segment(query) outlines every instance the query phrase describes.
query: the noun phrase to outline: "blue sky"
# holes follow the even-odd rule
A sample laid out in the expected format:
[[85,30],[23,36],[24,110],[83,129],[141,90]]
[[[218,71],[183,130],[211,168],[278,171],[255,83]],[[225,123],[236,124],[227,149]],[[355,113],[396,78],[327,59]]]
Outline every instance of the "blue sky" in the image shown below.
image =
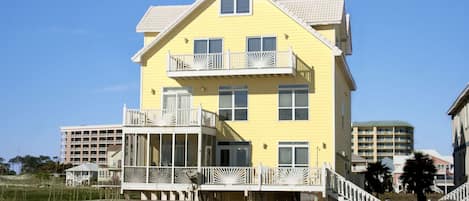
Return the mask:
[[[131,62],[130,57],[142,46],[143,36],[135,32],[135,26],[148,7],[152,5],[192,3],[192,0],[178,0],[172,1],[152,0],[129,1],[119,0],[86,0],[74,1],[52,0],[3,1],[0,10],[0,66],[1,70],[0,89],[2,107],[0,114],[0,157],[10,158],[18,154],[33,154],[58,155],[60,144],[59,126],[67,125],[121,123],[121,106],[125,103],[132,107],[138,107],[139,66]],[[378,120],[407,120],[415,126],[415,148],[433,148],[445,154],[451,154],[450,118],[444,114],[469,79],[469,65],[467,61],[469,5],[469,1],[460,0],[451,2],[438,0],[416,1],[401,0],[387,1],[365,0],[347,0],[347,7],[352,16],[353,42],[354,54],[348,60],[359,89],[353,95],[353,121]]]

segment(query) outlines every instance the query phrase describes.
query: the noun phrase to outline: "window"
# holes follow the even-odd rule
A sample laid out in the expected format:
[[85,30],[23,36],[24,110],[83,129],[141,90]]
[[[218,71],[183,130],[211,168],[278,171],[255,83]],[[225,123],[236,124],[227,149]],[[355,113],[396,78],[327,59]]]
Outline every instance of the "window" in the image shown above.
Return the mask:
[[276,59],[276,37],[247,37],[247,49],[248,67],[252,68],[275,67],[277,62]]
[[246,86],[240,87],[219,87],[219,116],[220,120],[225,120],[229,121],[234,120],[247,120],[247,113],[248,101],[247,99],[248,91]]
[[309,149],[308,142],[279,142],[278,153],[278,161],[279,167],[308,167],[308,161]]
[[251,12],[251,0],[221,0],[221,8],[220,12],[222,15],[231,14],[250,14]]
[[279,88],[279,120],[308,120],[308,85],[280,85]]
[[223,67],[223,39],[201,39],[199,40],[194,40],[194,63],[192,67],[198,70],[203,69],[219,69]]

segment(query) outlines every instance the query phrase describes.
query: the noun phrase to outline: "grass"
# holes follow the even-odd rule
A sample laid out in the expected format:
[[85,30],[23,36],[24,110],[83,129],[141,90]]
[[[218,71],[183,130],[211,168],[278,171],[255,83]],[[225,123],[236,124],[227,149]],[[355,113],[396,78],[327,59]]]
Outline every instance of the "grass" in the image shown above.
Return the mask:
[[123,196],[120,193],[120,188],[111,188],[103,189],[105,188],[82,187],[68,187],[64,185],[63,179],[54,178],[46,181],[35,178],[31,176],[21,178],[10,178],[0,177],[0,201],[73,201],[96,200],[122,200]]

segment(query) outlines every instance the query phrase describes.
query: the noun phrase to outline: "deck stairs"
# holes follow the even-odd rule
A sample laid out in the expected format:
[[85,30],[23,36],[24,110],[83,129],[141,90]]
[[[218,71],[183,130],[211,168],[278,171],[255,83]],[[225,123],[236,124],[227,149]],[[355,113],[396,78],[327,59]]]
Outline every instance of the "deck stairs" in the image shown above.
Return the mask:
[[469,182],[460,186],[446,195],[439,199],[439,201],[469,201]]
[[353,183],[345,178],[334,171],[330,169],[326,168],[326,175],[325,182],[326,194],[331,197],[339,201],[380,201],[379,199]]

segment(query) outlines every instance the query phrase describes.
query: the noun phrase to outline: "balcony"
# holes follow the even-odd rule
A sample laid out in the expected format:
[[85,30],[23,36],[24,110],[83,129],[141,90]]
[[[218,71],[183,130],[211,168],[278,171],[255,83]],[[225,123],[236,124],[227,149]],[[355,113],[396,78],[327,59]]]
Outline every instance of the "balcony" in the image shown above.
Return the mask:
[[219,53],[197,54],[168,54],[168,67],[167,71],[168,77],[175,78],[205,77],[220,76],[236,76],[259,75],[295,75],[296,69],[296,57],[292,50],[287,51],[271,51],[249,52],[233,52]]
[[201,167],[200,173],[198,173],[197,167],[178,167],[164,166],[158,167],[152,166],[148,167],[142,166],[138,166],[130,167],[124,167],[124,180],[123,187],[130,190],[134,186],[145,186],[145,183],[150,188],[154,188],[155,184],[162,188],[171,188],[168,184],[179,185],[190,185],[194,183],[200,183],[200,190],[222,190],[228,187],[232,190],[281,190],[285,191],[296,189],[300,190],[304,189],[309,191],[314,190],[315,186],[319,190],[324,181],[322,177],[323,173],[321,168],[294,168],[278,167],[274,168],[261,166],[257,167]]
[[216,114],[202,109],[177,109],[176,111],[158,110],[144,110],[130,109],[124,108],[124,126],[133,127],[191,127],[200,126],[204,127],[215,128],[216,124]]

